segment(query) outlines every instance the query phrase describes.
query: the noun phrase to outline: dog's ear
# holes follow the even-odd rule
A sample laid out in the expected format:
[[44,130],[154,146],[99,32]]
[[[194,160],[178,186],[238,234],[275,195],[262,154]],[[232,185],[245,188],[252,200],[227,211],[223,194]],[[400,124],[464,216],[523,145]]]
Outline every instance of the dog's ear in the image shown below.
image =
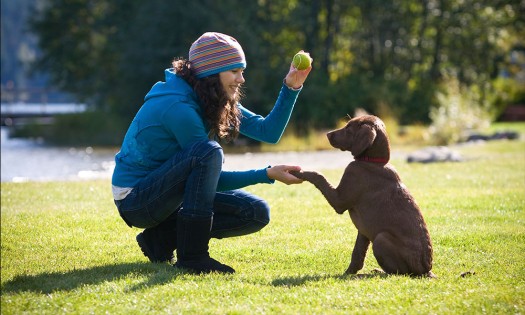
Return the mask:
[[351,152],[354,157],[360,156],[365,150],[371,146],[374,141],[376,137],[377,133],[374,127],[368,124],[362,124],[357,131],[354,136],[353,144]]

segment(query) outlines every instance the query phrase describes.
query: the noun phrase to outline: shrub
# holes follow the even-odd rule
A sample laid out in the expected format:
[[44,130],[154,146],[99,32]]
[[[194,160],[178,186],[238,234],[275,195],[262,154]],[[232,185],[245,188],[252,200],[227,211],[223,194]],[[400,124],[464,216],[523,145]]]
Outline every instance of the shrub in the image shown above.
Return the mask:
[[115,115],[110,115],[100,111],[89,111],[84,113],[69,114],[56,116],[52,124],[48,125],[43,125],[36,122],[30,123],[26,125],[17,126],[13,133],[13,137],[18,137],[41,138],[47,143],[55,145],[66,146],[115,146],[120,144],[127,129],[127,125],[122,119]]
[[491,121],[491,117],[488,102],[481,92],[476,86],[466,87],[462,86],[456,78],[453,77],[446,80],[442,91],[437,92],[436,97],[438,105],[430,109],[431,124],[429,128],[429,132],[433,142],[443,145],[457,142],[463,139],[469,131],[489,127]]

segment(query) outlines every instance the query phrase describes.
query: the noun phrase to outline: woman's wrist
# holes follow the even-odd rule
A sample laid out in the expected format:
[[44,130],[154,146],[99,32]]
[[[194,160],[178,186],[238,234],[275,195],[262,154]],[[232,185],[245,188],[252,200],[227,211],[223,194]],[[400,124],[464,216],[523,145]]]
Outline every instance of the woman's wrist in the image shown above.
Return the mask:
[[293,85],[289,84],[286,82],[286,77],[283,81],[284,85],[285,85],[290,89],[294,91],[298,91],[302,89],[303,85],[302,84],[298,87],[294,87]]
[[266,174],[269,180],[274,180],[271,175],[270,172],[271,174],[271,165],[267,166],[266,170]]
[[275,180],[274,176],[270,174],[273,170],[272,171],[272,166],[270,165],[266,167],[265,172],[266,170],[266,175],[268,179],[271,182],[269,183],[274,183],[275,181]]

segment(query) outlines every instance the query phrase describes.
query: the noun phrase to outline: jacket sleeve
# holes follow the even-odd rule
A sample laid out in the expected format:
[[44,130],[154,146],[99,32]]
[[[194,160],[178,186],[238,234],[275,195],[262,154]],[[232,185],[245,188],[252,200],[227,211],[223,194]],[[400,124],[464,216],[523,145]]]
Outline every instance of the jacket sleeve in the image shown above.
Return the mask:
[[282,87],[277,100],[271,112],[265,117],[263,117],[250,111],[239,104],[242,115],[240,129],[240,133],[251,138],[262,142],[273,143],[277,143],[280,139],[287,125],[300,90],[293,90],[289,88],[283,83]]
[[257,169],[244,171],[222,171],[218,182],[217,191],[224,191],[238,189],[248,186],[263,183],[273,184],[275,181],[268,178],[266,168],[261,169]]

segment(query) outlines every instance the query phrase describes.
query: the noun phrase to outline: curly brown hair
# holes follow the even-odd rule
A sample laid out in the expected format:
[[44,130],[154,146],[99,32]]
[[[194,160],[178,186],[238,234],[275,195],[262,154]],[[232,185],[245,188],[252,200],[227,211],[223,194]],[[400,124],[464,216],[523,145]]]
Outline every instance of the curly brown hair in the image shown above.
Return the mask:
[[241,113],[237,105],[242,97],[242,92],[238,94],[235,98],[231,98],[224,90],[220,81],[219,73],[199,79],[196,78],[192,70],[191,64],[188,60],[181,58],[173,60],[172,65],[176,73],[186,81],[193,89],[199,98],[204,115],[204,118],[210,131],[210,138],[218,137],[228,142],[234,140],[239,134],[240,121]]

